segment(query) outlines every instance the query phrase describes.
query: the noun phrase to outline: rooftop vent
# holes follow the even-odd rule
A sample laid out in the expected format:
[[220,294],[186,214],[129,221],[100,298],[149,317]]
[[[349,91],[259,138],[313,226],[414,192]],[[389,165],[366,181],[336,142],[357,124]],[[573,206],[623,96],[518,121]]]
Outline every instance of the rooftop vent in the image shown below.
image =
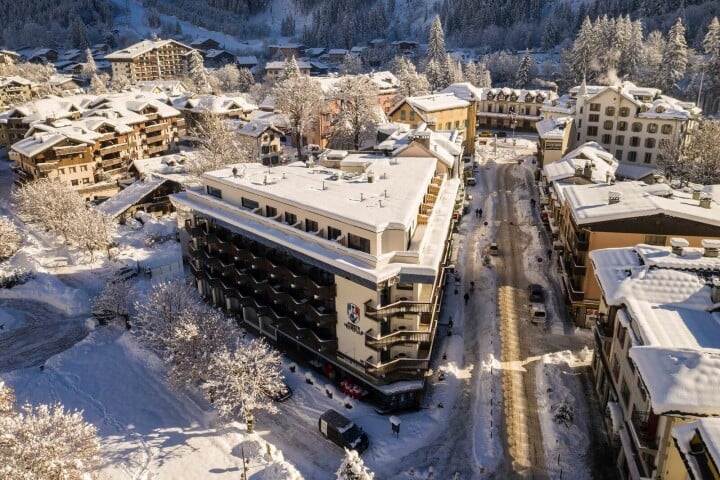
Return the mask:
[[586,161],[583,171],[582,176],[588,179],[592,178],[592,169],[593,165],[590,161]]
[[701,244],[704,249],[703,256],[706,257],[718,257],[720,250],[720,240],[712,239],[702,239]]
[[684,238],[679,238],[675,237],[670,239],[670,243],[672,248],[672,253],[677,255],[682,256],[685,248],[689,246],[689,242]]
[[620,203],[621,198],[622,196],[621,192],[615,191],[609,191],[608,194],[608,198],[609,204],[615,204]]
[[700,195],[699,202],[700,207],[707,208],[705,209],[709,209],[711,208],[712,196],[706,193],[704,193]]
[[699,200],[702,192],[702,187],[698,186],[692,188],[692,199],[695,200]]

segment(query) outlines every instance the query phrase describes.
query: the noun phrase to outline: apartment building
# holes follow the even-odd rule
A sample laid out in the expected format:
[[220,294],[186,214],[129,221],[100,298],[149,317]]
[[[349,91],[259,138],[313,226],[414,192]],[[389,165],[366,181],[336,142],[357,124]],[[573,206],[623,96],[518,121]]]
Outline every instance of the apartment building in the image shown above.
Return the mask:
[[258,161],[265,165],[277,165],[286,160],[283,156],[282,149],[281,138],[284,138],[284,133],[273,125],[255,121],[251,121],[238,130],[237,133],[241,144],[245,146],[252,156],[250,161]]
[[243,95],[237,95],[233,96],[188,93],[172,98],[167,102],[180,111],[183,115],[189,128],[193,127],[198,120],[204,115],[209,114],[216,115],[226,119],[232,120],[249,121],[253,111],[258,109],[258,106],[250,102]]
[[610,174],[593,175],[592,171],[600,164],[591,160],[587,165],[589,175],[595,183],[580,185],[558,181],[550,185],[548,213],[551,231],[558,251],[558,269],[562,272],[563,288],[571,316],[579,326],[588,326],[596,319],[601,293],[589,254],[597,249],[625,247],[642,243],[660,246],[669,246],[671,237],[684,236],[692,247],[699,247],[704,238],[720,239],[720,203],[712,195],[711,190],[699,186],[694,189],[675,190],[665,183],[649,184],[637,181],[615,183]]
[[186,76],[189,69],[189,54],[193,49],[174,40],[144,40],[133,45],[106,55],[104,59],[110,62],[113,76],[124,76],[133,84],[139,81],[176,79]]
[[38,85],[35,83],[22,77],[16,76],[11,76],[9,77],[0,77],[0,106],[11,104],[23,103],[31,99],[32,97],[37,96],[38,89]]
[[449,257],[454,208],[460,185],[434,157],[400,157],[329,151],[313,167],[299,161],[271,168],[256,163],[240,164],[202,175],[204,187],[172,196],[183,230],[181,237],[199,290],[202,295],[281,347],[301,355],[333,383],[348,380],[368,393],[366,397],[388,411],[419,406],[435,339],[447,261]]
[[56,177],[75,188],[88,199],[111,195],[117,192],[117,180],[127,177],[127,170],[131,162],[136,159],[160,155],[175,150],[179,137],[185,133],[185,123],[179,111],[150,96],[136,92],[128,94],[118,94],[71,99],[61,107],[56,105],[52,110],[61,112],[70,105],[70,116],[34,122],[22,139],[12,144],[9,154],[11,160],[15,162],[16,181],[20,183],[46,177]]
[[[275,61],[267,62],[265,66],[265,76],[267,80],[276,80],[280,78],[286,70],[288,61],[283,60],[281,61]],[[297,61],[298,68],[301,74],[310,76],[311,66],[309,62],[301,61]]]
[[508,129],[514,128],[518,130],[532,131],[542,115],[542,107],[544,102],[554,100],[558,96],[553,90],[538,90],[516,89],[506,88],[483,88],[477,109],[477,127]]
[[709,476],[684,463],[682,453],[689,449],[695,462],[705,461],[700,445],[717,445],[717,436],[707,435],[698,442],[693,431],[708,433],[698,422],[706,422],[705,417],[720,417],[720,312],[717,307],[720,302],[720,241],[705,239],[701,248],[690,248],[686,239],[673,237],[671,248],[647,245],[593,251],[589,253],[602,293],[598,317],[594,330],[595,346],[592,367],[595,377],[594,385],[600,399],[616,455],[615,462],[621,479],[658,479],[717,478],[717,470]]
[[570,90],[569,94],[560,98],[550,99],[541,106],[545,118],[560,116],[572,116],[574,120],[573,136],[570,140],[570,149],[589,141],[596,141],[611,152],[622,163],[655,167],[658,163],[658,156],[663,148],[663,143],[680,144],[685,141],[686,134],[695,127],[700,111],[692,102],[686,102],[663,95],[659,89],[639,87],[629,81],[613,86],[589,86],[584,84]]

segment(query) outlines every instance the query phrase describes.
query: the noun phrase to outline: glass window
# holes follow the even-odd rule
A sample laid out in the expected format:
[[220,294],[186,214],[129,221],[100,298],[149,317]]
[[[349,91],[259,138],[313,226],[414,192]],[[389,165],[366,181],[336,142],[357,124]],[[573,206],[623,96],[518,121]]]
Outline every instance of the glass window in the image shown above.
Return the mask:
[[648,148],[654,148],[655,146],[655,139],[653,138],[646,138],[645,141],[645,147]]
[[406,120],[406,112],[403,110],[401,110],[400,113],[400,119],[402,120]]
[[446,122],[445,126],[446,126],[445,130],[451,130],[452,127],[450,126],[452,125],[451,122]]
[[648,152],[644,154],[644,163],[648,164],[651,163],[652,163],[652,153]]
[[654,123],[649,123],[647,126],[647,132],[650,133],[657,133],[658,129],[658,124]]
[[80,171],[87,171],[87,165],[81,165],[80,167]]
[[617,135],[615,139],[615,144],[618,145],[624,145],[624,135]]
[[266,208],[266,217],[273,218],[277,217],[277,209],[274,207],[267,205]]
[[630,151],[627,158],[629,162],[636,162],[637,160],[637,152],[633,151]]
[[456,129],[460,127],[460,123],[459,121],[455,121],[455,125],[454,125]]
[[599,112],[601,108],[600,104],[598,103],[591,103],[589,109],[591,111],[595,111]]
[[627,107],[621,107],[619,110],[619,115],[622,117],[628,117],[630,112],[629,108]]
[[587,128],[587,135],[590,136],[597,136],[598,128],[597,126],[590,126],[588,127]]
[[64,168],[59,168],[58,171],[58,173],[62,175],[62,174],[66,173],[65,172]]
[[370,240],[350,233],[348,233],[348,247],[354,249],[362,251],[370,254]]
[[623,156],[623,151],[621,150],[616,150],[615,153],[615,158],[620,161],[622,160]]
[[307,219],[305,221],[305,230],[308,232],[315,232],[319,231],[318,222],[313,220]]
[[617,130],[620,131],[626,131],[627,129],[627,122],[623,121],[619,121],[617,124]]
[[613,122],[610,120],[606,120],[603,124],[603,128],[606,130],[612,130],[613,128]]
[[588,121],[591,122],[598,122],[599,120],[599,114],[590,114],[588,118]]
[[605,115],[608,116],[614,116],[615,114],[615,107],[611,106],[607,106],[605,110]]
[[633,122],[632,125],[632,131],[634,132],[638,132],[642,131],[642,124],[639,122]]
[[640,142],[640,138],[636,136],[631,136],[630,139],[630,146],[636,147],[634,146],[639,146]]
[[71,185],[73,186],[77,186],[79,182],[78,181],[77,179],[73,179],[72,181],[71,179]]
[[661,128],[661,132],[666,135],[671,134],[673,129],[672,125],[668,124],[664,124]]
[[666,236],[662,235],[645,235],[644,242],[646,244],[656,246],[665,246],[666,244]]
[[69,173],[76,173],[76,167],[69,167]]
[[242,197],[241,201],[241,205],[246,208],[254,210],[258,208],[260,204],[256,201],[243,197]]
[[610,144],[612,139],[611,135],[609,134],[603,134],[601,138],[601,142],[605,144]]
[[297,224],[298,220],[297,219],[297,215],[293,213],[285,212],[284,215],[285,222],[289,225],[293,225]]
[[336,239],[342,235],[342,231],[341,230],[331,226],[327,226],[328,235],[328,239],[332,240]]
[[415,120],[415,111],[410,111],[410,112],[409,116],[410,120]]
[[212,196],[214,196],[218,198],[222,198],[222,190],[218,188],[208,185],[206,188],[207,193]]

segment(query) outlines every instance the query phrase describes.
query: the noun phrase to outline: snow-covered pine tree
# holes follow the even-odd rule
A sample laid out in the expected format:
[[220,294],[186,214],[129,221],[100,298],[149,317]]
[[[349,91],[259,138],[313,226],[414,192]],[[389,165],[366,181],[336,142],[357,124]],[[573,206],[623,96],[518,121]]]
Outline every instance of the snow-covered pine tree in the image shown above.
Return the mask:
[[21,238],[17,228],[13,222],[7,216],[2,216],[0,219],[0,261],[3,261],[9,258],[20,248],[21,242]]
[[298,159],[302,158],[303,139],[308,130],[317,120],[317,113],[322,106],[323,98],[323,91],[317,82],[306,75],[300,75],[294,58],[290,60],[295,66],[284,79],[278,82],[272,91],[276,102],[276,108],[287,116],[289,121],[289,128],[296,146]]
[[242,418],[246,420],[248,432],[252,434],[254,421],[254,412],[260,409],[272,414],[277,413],[277,408],[268,398],[268,392],[276,391],[283,387],[283,378],[281,370],[281,360],[279,354],[261,339],[253,339],[245,343],[239,343],[234,350],[224,349],[213,355],[210,370],[210,380],[201,386],[208,394],[211,401],[222,417],[230,419]]
[[186,162],[187,170],[190,175],[200,176],[204,172],[216,170],[233,163],[245,163],[257,161],[239,139],[236,131],[230,123],[225,118],[218,114],[210,112],[205,112],[200,115],[189,130],[198,141],[198,155],[193,156]]
[[339,109],[333,120],[331,142],[334,148],[349,148],[360,151],[363,142],[374,137],[376,129],[376,125],[382,121],[382,116],[378,100],[379,91],[377,86],[368,76],[349,76],[340,81],[332,93],[332,98],[337,101]]
[[362,63],[359,57],[354,56],[349,53],[346,53],[343,58],[343,61],[340,67],[340,71],[341,75],[356,75],[362,73],[363,68]]
[[688,49],[685,37],[685,28],[680,17],[678,18],[674,25],[671,27],[662,57],[661,78],[661,88],[668,94],[677,93],[680,81],[684,77],[688,61]]
[[33,406],[29,404],[22,405],[18,412],[15,408],[13,391],[0,381],[0,462],[0,477],[10,479],[74,479],[87,478],[100,463],[100,451],[96,428],[83,420],[81,412],[65,410],[61,404]]
[[440,90],[448,86],[451,79],[449,71],[450,65],[445,47],[445,40],[441,22],[439,16],[436,16],[431,25],[428,37],[428,47],[426,61],[426,68],[425,72],[432,90]]
[[423,95],[429,93],[430,89],[429,83],[424,74],[417,72],[416,68],[412,61],[402,56],[396,56],[392,62],[391,69],[398,80],[398,89],[395,98],[396,102],[400,101],[407,97]]
[[81,73],[82,78],[87,82],[95,75],[97,75],[98,69],[91,52],[89,48],[87,48],[85,54],[86,56],[85,63],[82,68]]
[[596,41],[597,42],[590,18],[586,17],[575,39],[571,53],[571,66],[575,82],[579,82],[580,79],[585,78],[589,79],[591,63],[594,57]]
[[237,87],[239,91],[244,92],[248,92],[255,83],[254,77],[252,73],[249,69],[245,68],[240,68],[239,71]]
[[357,451],[353,450],[348,450],[346,447],[343,461],[336,473],[336,480],[374,480],[374,474],[365,466],[363,461]]
[[119,92],[131,85],[130,79],[127,76],[126,72],[121,69],[118,69],[113,72],[112,78],[110,83],[110,87],[112,91]]
[[644,42],[643,25],[641,20],[637,20],[631,23],[631,33],[626,47],[621,56],[621,63],[620,70],[621,74],[625,75],[631,80],[636,81],[640,81],[640,67],[643,60],[642,58],[644,46]]
[[666,47],[666,41],[662,33],[658,30],[654,30],[648,35],[643,47],[643,61],[641,69],[641,76],[645,85],[649,86],[660,87],[662,83],[663,55]]
[[686,142],[680,157],[686,169],[686,181],[703,185],[712,185],[720,183],[720,144],[717,140],[720,136],[720,121],[707,119],[699,122],[697,127],[690,132],[690,137]]
[[198,93],[210,93],[210,87],[208,83],[207,74],[204,65],[204,61],[200,53],[196,50],[191,50],[188,57],[188,76],[192,84],[194,90]]
[[227,64],[211,73],[210,76],[215,77],[220,87],[223,92],[230,92],[237,91],[239,82],[240,73],[238,68],[233,64]]
[[522,59],[515,78],[514,87],[517,88],[526,88],[530,81],[531,70],[533,66],[533,61],[530,55],[529,50],[526,50]]
[[293,78],[299,77],[301,74],[297,61],[294,55],[288,60],[286,60],[283,71],[278,80],[282,81]]
[[[703,41],[703,50],[708,55],[708,59],[705,74],[705,88],[703,89],[704,97],[703,106],[709,106],[718,105],[716,100],[720,95],[720,24],[717,17],[714,17],[708,27],[708,29]],[[717,107],[711,108],[715,111],[708,111],[709,109],[705,107],[702,109],[708,114],[715,113]]]

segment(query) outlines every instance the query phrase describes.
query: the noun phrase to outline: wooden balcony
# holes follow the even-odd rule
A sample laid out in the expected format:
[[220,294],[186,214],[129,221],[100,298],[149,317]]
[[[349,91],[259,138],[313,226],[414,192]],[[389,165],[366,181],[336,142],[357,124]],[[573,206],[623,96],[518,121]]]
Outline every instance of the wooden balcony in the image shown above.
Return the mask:
[[122,152],[128,149],[128,145],[126,142],[123,142],[103,147],[100,148],[100,155],[106,155],[118,152]]
[[159,123],[161,124],[149,125],[145,125],[144,129],[146,133],[150,133],[160,131],[165,129],[168,128],[168,125],[164,123]]

